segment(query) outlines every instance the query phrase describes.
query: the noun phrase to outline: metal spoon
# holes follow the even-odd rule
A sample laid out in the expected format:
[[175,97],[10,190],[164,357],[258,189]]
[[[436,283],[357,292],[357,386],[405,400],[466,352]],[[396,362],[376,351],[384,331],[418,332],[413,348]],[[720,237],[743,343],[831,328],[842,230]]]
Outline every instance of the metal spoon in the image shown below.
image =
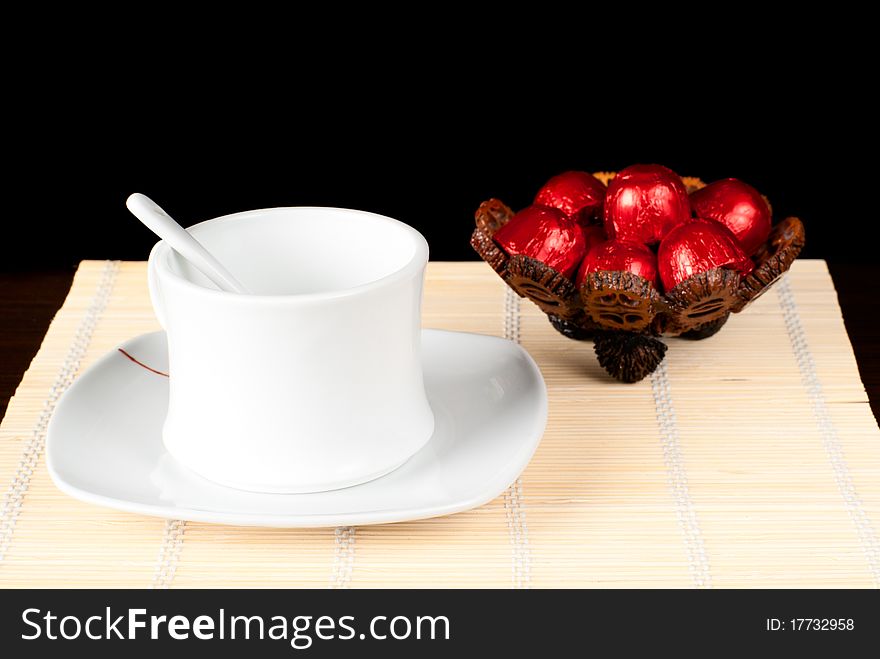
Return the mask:
[[185,259],[223,291],[241,294],[249,294],[248,290],[199,242],[151,199],[141,193],[134,193],[127,198],[126,205],[131,213],[156,235],[170,245],[172,249]]

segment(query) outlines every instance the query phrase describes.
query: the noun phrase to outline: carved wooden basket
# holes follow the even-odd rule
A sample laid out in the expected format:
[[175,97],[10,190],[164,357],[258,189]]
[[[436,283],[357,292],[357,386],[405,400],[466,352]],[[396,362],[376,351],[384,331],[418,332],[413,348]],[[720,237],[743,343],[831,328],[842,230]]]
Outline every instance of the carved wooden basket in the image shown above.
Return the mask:
[[[602,271],[589,274],[579,288],[568,278],[540,261],[521,255],[508,256],[493,240],[494,233],[514,216],[514,212],[500,200],[491,199],[482,203],[475,214],[476,226],[471,239],[472,248],[522,297],[528,298],[544,311],[555,328],[565,336],[578,340],[592,339],[601,365],[614,377],[627,383],[641,380],[657,367],[665,355],[666,345],[657,338],[663,335],[695,339],[707,338],[719,331],[731,313],[739,313],[770,287],[790,266],[802,249],[805,240],[803,224],[797,217],[789,217],[774,225],[768,239],[753,256],[756,268],[745,277],[728,268],[717,268],[690,277],[663,294],[648,280],[628,272]],[[683,177],[688,193],[705,186],[697,178]],[[593,175],[607,185],[614,173],[601,172]]]

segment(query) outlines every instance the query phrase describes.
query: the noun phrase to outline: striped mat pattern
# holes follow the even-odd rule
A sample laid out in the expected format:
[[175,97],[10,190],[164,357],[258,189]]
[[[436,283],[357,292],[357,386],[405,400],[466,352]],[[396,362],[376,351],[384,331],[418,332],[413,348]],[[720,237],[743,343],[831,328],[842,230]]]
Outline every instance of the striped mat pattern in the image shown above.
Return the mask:
[[82,504],[58,492],[47,475],[44,458],[46,428],[59,397],[88,364],[129,337],[158,329],[148,300],[144,262],[82,262],[65,304],[53,322],[0,427],[0,587],[496,587],[500,588],[587,587],[880,587],[880,432],[868,406],[827,268],[823,261],[799,261],[779,284],[715,336],[699,343],[672,339],[665,362],[649,379],[634,385],[619,384],[602,373],[588,344],[573,342],[556,333],[537,308],[513,294],[484,263],[430,263],[425,293],[424,325],[496,335],[521,343],[540,365],[550,392],[550,416],[545,438],[529,466],[501,497],[477,509],[444,518],[378,526],[296,530],[241,528],[144,517]]

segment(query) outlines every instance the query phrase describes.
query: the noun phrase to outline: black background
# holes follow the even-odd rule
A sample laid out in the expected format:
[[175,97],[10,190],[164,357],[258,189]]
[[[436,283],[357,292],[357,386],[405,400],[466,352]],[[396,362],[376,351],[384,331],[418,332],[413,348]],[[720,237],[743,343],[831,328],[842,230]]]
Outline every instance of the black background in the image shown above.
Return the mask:
[[115,75],[107,70],[107,53],[58,62],[58,67],[13,103],[16,119],[7,126],[6,227],[21,238],[4,251],[0,270],[70,268],[85,258],[145,259],[154,239],[124,208],[125,197],[135,190],[149,195],[184,225],[239,210],[286,205],[325,205],[358,208],[389,215],[417,227],[428,239],[434,260],[476,259],[468,244],[474,208],[492,195],[517,208],[525,206],[546,178],[566,169],[615,170],[636,162],[657,162],[707,181],[732,175],[751,183],[770,198],[777,218],[798,214],[807,224],[807,246],[802,256],[865,263],[876,260],[872,237],[877,213],[876,167],[864,164],[876,137],[861,71],[849,61],[831,62],[826,53],[797,51],[754,64],[732,51],[725,61],[704,61],[690,50],[687,68],[658,51],[655,63],[617,58],[601,72],[588,54],[559,56],[570,66],[560,67],[559,62],[476,66],[466,72],[437,57],[419,66],[417,75],[401,69],[406,52],[319,69],[289,53],[290,70],[267,79],[256,69],[207,61],[171,69],[141,62]]

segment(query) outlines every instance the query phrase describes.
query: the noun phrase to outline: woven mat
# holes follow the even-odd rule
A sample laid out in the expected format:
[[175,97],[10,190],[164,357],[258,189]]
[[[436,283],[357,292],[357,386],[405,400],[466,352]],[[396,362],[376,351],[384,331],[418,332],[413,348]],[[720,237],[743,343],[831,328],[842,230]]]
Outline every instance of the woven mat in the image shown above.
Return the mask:
[[502,335],[522,343],[538,361],[550,390],[550,419],[542,444],[525,472],[504,495],[478,509],[444,518],[382,526],[301,530],[243,528],[162,520],[103,509],[68,498],[53,486],[46,471],[43,452],[46,425],[58,398],[80,371],[126,338],[158,328],[148,301],[144,263],[83,262],[68,297],[18,389],[0,429],[0,586],[261,587],[875,587],[880,585],[880,432],[869,408],[826,266],[822,261],[798,261],[785,279],[744,313],[733,317],[719,335],[699,343],[672,339],[666,361],[654,375],[637,385],[620,385],[601,372],[590,346],[557,335],[536,307],[510,293],[484,263],[431,263],[423,311],[426,326]]

